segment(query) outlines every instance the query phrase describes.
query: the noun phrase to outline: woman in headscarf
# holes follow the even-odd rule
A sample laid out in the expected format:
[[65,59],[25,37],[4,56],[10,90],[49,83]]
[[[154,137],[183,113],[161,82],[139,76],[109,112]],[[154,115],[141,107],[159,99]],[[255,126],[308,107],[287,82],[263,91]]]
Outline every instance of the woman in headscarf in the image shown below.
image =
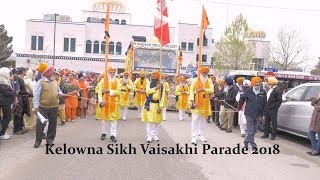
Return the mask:
[[[25,76],[24,80],[26,87],[27,90],[29,94],[30,95],[28,99],[29,101],[29,106],[30,112],[32,111],[33,107],[33,102],[32,104],[33,96],[34,85],[33,81],[34,75],[33,71],[30,68],[27,72],[26,76]],[[35,126],[35,120],[34,113],[32,113],[31,112],[30,117],[25,115],[25,119],[24,117],[25,123],[25,127],[29,130],[33,129]]]
[[65,100],[66,111],[66,115],[67,121],[74,121],[76,118],[76,112],[78,105],[78,91],[80,87],[79,82],[75,79],[75,75],[71,73],[69,75],[68,73],[67,88],[68,95]]
[[12,87],[10,81],[10,69],[3,67],[4,68],[0,68],[0,110],[2,110],[3,115],[3,119],[0,125],[0,140],[5,140],[10,139],[10,137],[6,132],[7,129],[11,119],[12,110],[11,105],[13,102],[15,95],[16,97],[16,93],[15,91]]
[[87,113],[87,105],[88,101],[89,93],[87,85],[87,83],[83,74],[81,72],[78,76],[80,89],[80,96],[78,110],[78,116],[79,118],[82,117],[82,112],[84,118],[87,118],[86,111]]

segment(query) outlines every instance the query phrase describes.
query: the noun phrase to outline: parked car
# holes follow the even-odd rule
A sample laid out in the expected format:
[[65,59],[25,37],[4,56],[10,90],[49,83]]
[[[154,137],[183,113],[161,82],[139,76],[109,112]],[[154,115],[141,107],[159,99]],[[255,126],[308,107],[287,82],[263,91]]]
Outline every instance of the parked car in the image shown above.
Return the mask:
[[311,101],[319,96],[320,90],[320,83],[306,83],[298,86],[292,89],[283,95],[283,101],[278,111],[278,129],[282,131],[288,132],[288,133],[303,137],[308,138],[309,126],[312,114],[314,108],[311,105]]

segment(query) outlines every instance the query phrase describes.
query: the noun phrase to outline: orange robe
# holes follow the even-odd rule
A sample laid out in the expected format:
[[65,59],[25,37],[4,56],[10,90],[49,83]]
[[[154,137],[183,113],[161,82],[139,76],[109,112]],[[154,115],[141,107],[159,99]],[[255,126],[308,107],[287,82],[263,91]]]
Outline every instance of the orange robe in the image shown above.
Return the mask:
[[[66,116],[67,120],[72,120],[76,119],[76,110],[78,106],[78,100],[77,93],[75,92],[70,94],[68,94],[70,95],[66,97],[65,102],[66,112]],[[74,81],[69,81],[66,83],[70,83],[74,86],[78,86],[76,87],[80,88],[79,82],[76,80],[72,80]]]

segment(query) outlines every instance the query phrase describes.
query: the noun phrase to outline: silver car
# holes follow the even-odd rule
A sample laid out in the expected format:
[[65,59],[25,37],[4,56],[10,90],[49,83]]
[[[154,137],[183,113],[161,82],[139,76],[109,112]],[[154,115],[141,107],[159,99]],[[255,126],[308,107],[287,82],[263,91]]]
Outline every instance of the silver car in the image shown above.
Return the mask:
[[311,120],[312,113],[314,108],[311,105],[311,101],[319,96],[320,90],[320,83],[306,83],[298,86],[292,89],[283,95],[283,101],[278,111],[278,129],[292,134],[308,138],[309,129],[309,125]]

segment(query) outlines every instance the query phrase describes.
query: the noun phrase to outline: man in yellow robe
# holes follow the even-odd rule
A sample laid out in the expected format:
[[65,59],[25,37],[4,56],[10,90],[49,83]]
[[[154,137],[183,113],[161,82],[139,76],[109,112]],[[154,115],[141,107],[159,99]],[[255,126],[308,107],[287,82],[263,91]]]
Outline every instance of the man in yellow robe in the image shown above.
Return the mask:
[[132,82],[129,78],[129,72],[125,72],[123,73],[123,77],[124,78],[120,79],[121,88],[120,101],[120,108],[121,116],[122,120],[126,120],[128,108],[130,105],[130,91],[131,91],[133,87],[133,83]]
[[[116,128],[117,122],[120,118],[120,107],[119,102],[121,90],[120,91],[121,86],[120,81],[116,78],[115,74],[117,69],[113,67],[109,67],[107,70],[107,76],[102,79],[99,83],[98,95],[99,103],[102,108],[102,113],[101,117],[102,123],[102,131],[101,140],[105,140],[107,135],[108,127],[110,127],[110,140],[113,142],[117,142],[116,138],[117,130]],[[106,83],[104,82],[107,81]]]
[[154,71],[152,74],[152,79],[150,83],[149,81],[146,87],[147,101],[146,99],[145,105],[142,111],[142,121],[146,123],[147,144],[148,142],[149,144],[152,140],[159,141],[158,134],[159,128],[162,121],[162,110],[164,106],[165,88],[164,90],[163,84],[159,81],[160,77],[160,73],[158,71]]
[[177,98],[176,108],[179,110],[179,118],[181,121],[184,120],[184,111],[188,109],[189,87],[186,83],[185,78],[183,77],[181,77],[177,80],[179,81],[179,85],[176,87],[175,94]]
[[134,102],[134,106],[138,107],[138,118],[141,119],[142,115],[142,109],[144,104],[146,100],[146,86],[149,82],[149,81],[146,77],[146,72],[142,70],[141,72],[140,70],[140,78],[137,78],[134,83],[134,89],[135,93]]
[[168,106],[169,105],[168,100],[168,93],[170,93],[170,88],[168,83],[166,82],[165,81],[165,76],[163,73],[161,76],[161,82],[163,85],[165,91],[164,96],[164,104],[162,110],[163,121],[166,121],[166,109]]
[[214,92],[213,86],[212,82],[210,78],[208,78],[209,68],[205,67],[201,67],[199,70],[200,77],[199,75],[192,83],[190,89],[190,101],[191,105],[192,121],[192,128],[191,126],[192,134],[191,132],[192,137],[191,144],[196,144],[197,143],[197,139],[203,142],[207,142],[204,136],[204,132],[205,124],[207,118],[212,115],[210,100],[210,94],[213,94]]

